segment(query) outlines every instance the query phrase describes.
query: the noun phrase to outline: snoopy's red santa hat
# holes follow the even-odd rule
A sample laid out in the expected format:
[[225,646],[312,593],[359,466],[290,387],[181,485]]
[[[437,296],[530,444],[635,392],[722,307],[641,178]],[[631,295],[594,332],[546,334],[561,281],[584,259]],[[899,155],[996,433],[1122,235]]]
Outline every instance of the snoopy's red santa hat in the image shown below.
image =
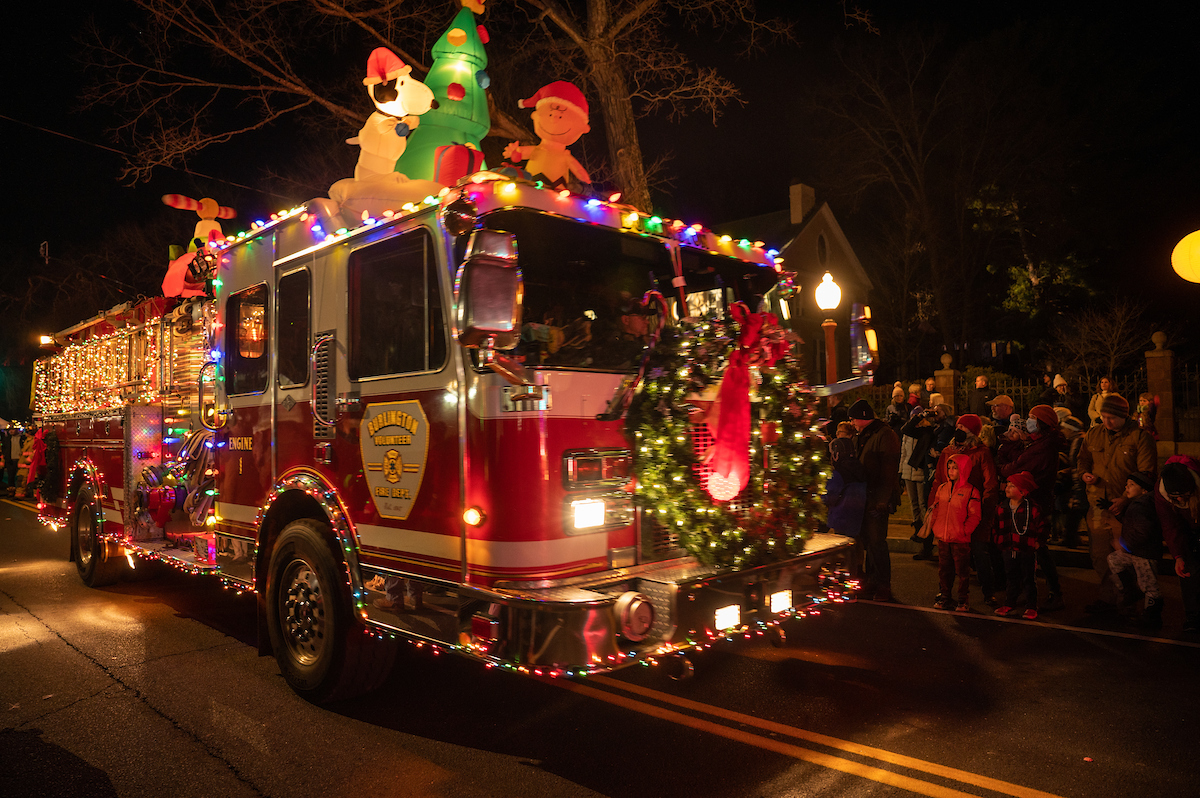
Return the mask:
[[410,73],[411,67],[403,63],[400,58],[387,48],[380,47],[375,49],[370,55],[367,62],[367,75],[363,80],[364,85],[369,86],[382,83]]
[[541,88],[532,97],[518,101],[518,108],[535,108],[546,102],[553,100],[560,104],[567,106],[581,115],[586,122],[588,118],[588,104],[583,94],[574,84],[567,81],[555,81]]

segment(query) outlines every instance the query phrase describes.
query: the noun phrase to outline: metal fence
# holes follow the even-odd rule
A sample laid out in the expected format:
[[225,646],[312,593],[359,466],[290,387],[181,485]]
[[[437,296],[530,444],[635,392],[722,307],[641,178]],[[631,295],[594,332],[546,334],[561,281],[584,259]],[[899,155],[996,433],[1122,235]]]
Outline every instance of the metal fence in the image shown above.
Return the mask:
[[1174,374],[1174,406],[1177,434],[1176,439],[1182,441],[1200,441],[1200,362],[1177,365]]
[[[1045,387],[1041,381],[996,378],[990,381],[989,386],[999,394],[1007,395],[1014,400],[1014,411],[1025,416],[1031,407],[1038,404]],[[1115,390],[1129,402],[1131,409],[1136,407],[1139,395],[1147,390],[1147,379],[1145,368],[1126,374],[1113,375],[1111,379]],[[894,384],[884,384],[855,389],[844,394],[843,401],[848,404],[862,398],[870,402],[878,416],[882,417],[886,407],[890,403]],[[1083,386],[1070,382],[1076,394],[1076,401],[1084,413],[1092,397],[1099,389],[1095,386]],[[955,398],[954,407],[959,414],[966,412],[968,394],[974,387],[973,380],[964,379]],[[1200,390],[1200,383],[1197,379],[1197,370],[1200,366],[1193,365],[1191,384],[1193,392]],[[1191,405],[1196,412],[1196,423],[1200,426],[1200,396],[1196,396]],[[923,386],[924,379],[920,381],[900,381],[907,395],[907,386],[915,382]],[[1177,393],[1176,404],[1178,408],[1180,400]],[[1187,440],[1200,440],[1200,438],[1183,438]]]

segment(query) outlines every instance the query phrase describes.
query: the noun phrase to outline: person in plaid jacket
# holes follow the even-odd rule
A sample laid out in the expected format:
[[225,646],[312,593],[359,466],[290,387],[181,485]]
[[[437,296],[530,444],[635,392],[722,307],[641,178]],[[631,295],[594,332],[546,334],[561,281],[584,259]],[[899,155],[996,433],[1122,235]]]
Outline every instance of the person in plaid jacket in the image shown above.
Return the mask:
[[1026,590],[1026,609],[1022,617],[1029,620],[1037,619],[1036,555],[1045,529],[1045,517],[1040,507],[1028,498],[1039,486],[1030,472],[1022,471],[1009,476],[1005,488],[1006,500],[997,506],[993,532],[994,540],[1001,551],[1006,573],[1007,598],[1003,605],[995,610],[995,615],[1006,616],[1013,614],[1022,589]]

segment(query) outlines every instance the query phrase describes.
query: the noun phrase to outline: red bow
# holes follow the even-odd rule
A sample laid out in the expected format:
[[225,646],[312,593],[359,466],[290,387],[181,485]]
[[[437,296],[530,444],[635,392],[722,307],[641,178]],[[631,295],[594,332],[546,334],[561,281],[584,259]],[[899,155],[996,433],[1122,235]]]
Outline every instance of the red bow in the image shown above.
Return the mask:
[[[789,352],[790,345],[772,313],[751,313],[743,303],[735,303],[731,308],[731,315],[741,328],[737,344],[730,356],[714,406],[708,415],[708,425],[715,441],[705,454],[704,461],[728,488],[719,499],[731,498],[744,489],[749,481],[750,409],[750,365],[768,368]],[[732,495],[727,495],[734,485],[738,488]]]

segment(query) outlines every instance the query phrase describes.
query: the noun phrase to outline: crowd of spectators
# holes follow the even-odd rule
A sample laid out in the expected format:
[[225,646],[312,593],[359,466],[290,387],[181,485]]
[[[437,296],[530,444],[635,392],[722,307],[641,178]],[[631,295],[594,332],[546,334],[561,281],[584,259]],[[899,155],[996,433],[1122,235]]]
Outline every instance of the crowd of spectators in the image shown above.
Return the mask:
[[[893,601],[887,528],[905,493],[912,511],[912,539],[922,545],[913,558],[938,562],[938,589],[931,602],[941,610],[970,611],[972,581],[991,612],[1033,619],[1066,606],[1051,546],[1081,547],[1081,526],[1085,528],[1091,564],[1099,578],[1098,592],[1082,607],[1092,616],[1127,616],[1151,631],[1162,626],[1163,599],[1155,571],[1165,544],[1180,582],[1185,618],[1183,632],[1200,630],[1200,460],[1174,455],[1159,470],[1152,395],[1142,393],[1134,410],[1106,376],[1090,399],[1080,398],[1061,375],[1046,374],[1035,404],[1024,417],[1016,413],[1014,399],[991,388],[986,376],[979,376],[966,397],[966,412],[956,415],[930,378],[922,383],[897,384],[881,419],[865,398],[845,406],[838,396],[830,397],[827,428],[834,468],[826,496],[830,530],[856,539],[852,576],[859,581],[858,597],[879,601]],[[1037,574],[1045,580],[1045,595],[1040,595]]]

